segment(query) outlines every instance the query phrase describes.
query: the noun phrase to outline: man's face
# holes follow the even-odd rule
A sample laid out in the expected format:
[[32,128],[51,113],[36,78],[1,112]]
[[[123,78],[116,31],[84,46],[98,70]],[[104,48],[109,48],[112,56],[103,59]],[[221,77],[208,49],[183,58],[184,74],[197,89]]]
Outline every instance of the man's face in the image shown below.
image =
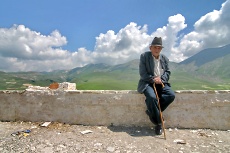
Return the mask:
[[150,46],[150,51],[151,49],[152,55],[156,58],[158,58],[160,53],[162,49],[162,47],[160,46]]

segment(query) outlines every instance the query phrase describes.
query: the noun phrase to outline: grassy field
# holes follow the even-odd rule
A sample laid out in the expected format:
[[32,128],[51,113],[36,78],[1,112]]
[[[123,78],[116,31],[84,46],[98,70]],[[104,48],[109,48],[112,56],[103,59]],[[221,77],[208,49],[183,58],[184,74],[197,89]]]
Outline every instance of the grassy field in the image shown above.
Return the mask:
[[[139,75],[133,75],[135,74],[129,75],[120,73],[116,73],[120,75],[115,76],[115,73],[114,73],[93,73],[86,76],[80,76],[85,79],[81,79],[73,81],[77,84],[77,89],[82,90],[132,90],[136,90],[139,78]],[[216,83],[211,80],[205,80],[185,72],[174,72],[176,73],[172,73],[170,80],[171,85],[173,90],[230,90],[230,83],[227,83],[227,81],[220,81]]]
[[[116,71],[111,73],[105,72],[95,72],[79,75],[68,82],[76,83],[76,85],[78,90],[136,90],[139,78],[139,75],[134,72],[127,73],[119,71],[121,72]],[[188,73],[184,72],[173,72],[170,79],[170,82],[173,90],[230,90],[230,82],[228,79],[215,82],[211,80],[192,75]],[[0,82],[0,90],[23,90],[27,88],[24,84],[29,84],[41,86],[47,86],[56,81],[49,77],[42,77],[36,80],[31,80],[14,77],[7,75],[2,75]],[[63,82],[66,80],[58,80],[56,82]]]
[[111,73],[103,72],[96,72],[94,73],[93,73],[86,75],[79,76],[78,80],[73,80],[70,82],[75,82],[77,85],[77,89],[82,90],[123,90],[136,90],[137,86],[137,80],[138,80],[136,75],[128,75],[124,73],[119,73],[115,72]]
[[230,84],[228,79],[219,79],[219,80],[214,82],[212,79],[208,79],[208,77],[203,77],[192,74],[185,72],[173,72],[171,76],[170,81],[174,90],[230,90]]

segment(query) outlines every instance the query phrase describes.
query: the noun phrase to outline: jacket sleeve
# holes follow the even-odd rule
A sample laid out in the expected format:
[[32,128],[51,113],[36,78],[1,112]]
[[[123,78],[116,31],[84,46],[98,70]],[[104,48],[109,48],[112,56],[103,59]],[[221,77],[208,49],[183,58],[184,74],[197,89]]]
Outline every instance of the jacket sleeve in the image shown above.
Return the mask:
[[142,55],[141,53],[139,67],[139,72],[141,79],[142,80],[149,83],[153,83],[153,75],[149,74],[148,71],[146,60],[146,57],[144,53]]
[[169,59],[167,57],[163,56],[164,61],[163,59],[164,68],[164,72],[162,76],[161,75],[161,79],[163,83],[168,83],[169,79],[170,79],[170,75],[171,73],[169,69]]

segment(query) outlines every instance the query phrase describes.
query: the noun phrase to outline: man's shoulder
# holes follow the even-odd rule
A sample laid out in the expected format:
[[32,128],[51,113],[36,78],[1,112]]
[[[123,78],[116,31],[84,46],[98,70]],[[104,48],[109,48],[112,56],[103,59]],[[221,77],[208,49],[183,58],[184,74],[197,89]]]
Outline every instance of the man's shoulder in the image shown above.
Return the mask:
[[163,54],[160,54],[161,58],[162,59],[168,61],[169,60],[167,56]]
[[151,52],[149,51],[147,51],[143,53],[142,52],[141,56],[150,56],[151,54]]
[[167,58],[167,56],[163,54],[160,54],[161,57],[166,58]]

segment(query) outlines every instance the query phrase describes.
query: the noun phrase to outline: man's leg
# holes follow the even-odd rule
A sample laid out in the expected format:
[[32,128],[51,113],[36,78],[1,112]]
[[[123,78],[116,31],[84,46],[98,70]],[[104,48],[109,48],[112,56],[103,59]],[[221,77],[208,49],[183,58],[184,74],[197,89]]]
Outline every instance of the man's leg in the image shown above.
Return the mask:
[[[157,85],[159,84],[155,85],[157,92],[160,102],[161,111],[163,112],[173,101],[175,98],[175,93],[171,90],[170,86],[167,85],[169,84],[165,84],[165,85],[162,89],[162,85]],[[157,135],[161,135],[162,133],[162,126],[163,125],[159,124],[155,127],[155,131]],[[159,118],[161,121],[160,117],[160,113],[159,116]]]
[[169,87],[166,83],[164,88],[162,88],[161,93],[161,95],[159,95],[160,99],[160,104],[162,113],[172,102],[173,102],[175,98],[175,94],[170,87]]
[[148,114],[153,121],[157,124],[160,124],[161,123],[159,110],[158,107],[158,103],[154,90],[151,86],[148,86],[144,92],[145,97],[146,95],[146,101],[145,99],[146,104],[149,114]]

